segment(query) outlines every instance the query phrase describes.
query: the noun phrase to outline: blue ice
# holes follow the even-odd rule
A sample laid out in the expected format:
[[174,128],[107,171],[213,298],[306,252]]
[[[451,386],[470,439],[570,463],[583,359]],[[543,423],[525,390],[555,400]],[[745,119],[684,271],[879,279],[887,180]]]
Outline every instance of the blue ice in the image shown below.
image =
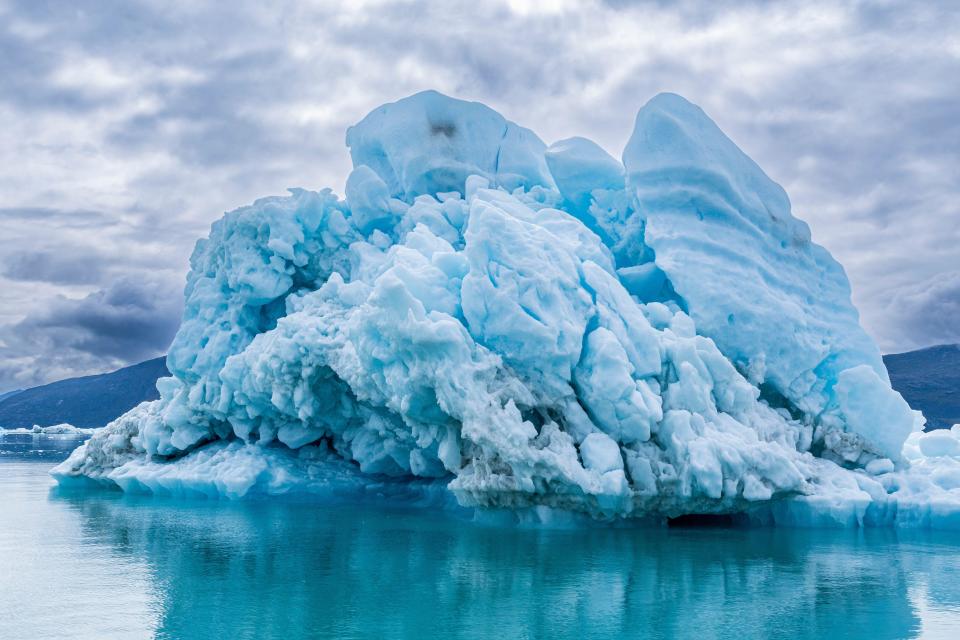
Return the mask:
[[141,405],[96,434],[53,473],[63,483],[84,477],[130,490],[233,497],[333,491],[338,487],[389,486],[396,496],[442,493],[463,506],[511,510],[523,519],[570,512],[594,518],[664,518],[690,513],[741,513],[756,521],[798,525],[957,526],[960,501],[960,432],[921,434],[922,421],[890,387],[878,350],[859,324],[844,270],[793,215],[786,194],[698,108],[677,95],[659,94],[640,110],[621,162],[585,137],[550,144],[485,106],[426,91],[378,108],[346,132],[353,165],[342,199],[328,189],[266,198],[226,214],[193,251],[183,320],[167,360],[173,377],[160,381],[161,400]]

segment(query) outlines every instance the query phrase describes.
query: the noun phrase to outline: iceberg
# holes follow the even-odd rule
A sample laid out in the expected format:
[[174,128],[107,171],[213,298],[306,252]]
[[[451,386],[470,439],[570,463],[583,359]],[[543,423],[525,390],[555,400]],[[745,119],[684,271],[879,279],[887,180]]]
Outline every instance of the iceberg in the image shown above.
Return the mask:
[[50,436],[89,436],[96,432],[96,428],[83,428],[77,427],[68,423],[61,423],[47,426],[34,425],[30,428],[9,428],[11,429],[0,428],[0,434],[13,434],[22,435],[26,434]]
[[565,514],[603,521],[670,518],[691,514],[736,514],[746,521],[805,526],[895,525],[960,528],[960,430],[923,435],[922,420],[891,387],[879,351],[861,327],[844,270],[791,213],[788,197],[698,108],[677,95],[659,94],[640,110],[621,163],[585,137],[550,144],[487,107],[426,91],[374,110],[345,134],[353,164],[342,200],[329,189],[265,198],[224,215],[196,245],[185,291],[185,314],[166,361],[172,376],[158,381],[160,399],[142,404],[96,433],[52,473],[62,483],[92,481],[132,491],[239,498],[253,495],[334,494],[500,511],[541,522]]

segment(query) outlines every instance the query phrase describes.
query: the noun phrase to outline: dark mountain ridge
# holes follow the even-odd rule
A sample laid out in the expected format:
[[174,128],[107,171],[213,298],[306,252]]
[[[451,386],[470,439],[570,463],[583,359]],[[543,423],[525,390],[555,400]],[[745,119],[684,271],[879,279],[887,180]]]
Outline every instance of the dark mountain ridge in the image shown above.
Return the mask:
[[0,399],[0,428],[29,428],[34,425],[47,426],[66,422],[75,426],[86,428],[103,426],[142,401],[159,398],[155,380],[169,375],[163,356],[108,373],[68,379],[20,391]]
[[927,420],[926,430],[948,428],[955,424],[960,424],[960,344],[936,346],[906,353],[885,355],[883,359],[890,375],[892,386],[901,393],[911,407],[922,412]]

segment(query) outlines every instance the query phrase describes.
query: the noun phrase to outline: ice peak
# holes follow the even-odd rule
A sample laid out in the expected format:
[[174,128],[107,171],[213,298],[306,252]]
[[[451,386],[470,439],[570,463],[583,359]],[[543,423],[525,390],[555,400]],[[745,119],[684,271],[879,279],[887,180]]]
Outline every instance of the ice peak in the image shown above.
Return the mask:
[[346,139],[354,166],[368,165],[386,183],[392,196],[411,201],[416,195],[455,191],[463,193],[466,177],[476,174],[489,179],[493,185],[511,190],[519,186],[528,187],[536,184],[549,186],[553,184],[543,156],[546,146],[534,133],[507,120],[497,112],[484,104],[456,99],[431,90],[421,92],[395,102],[380,106],[347,130]]
[[[757,381],[768,385],[794,405],[822,419],[830,418],[867,437],[886,455],[895,458],[912,427],[909,407],[889,386],[879,351],[859,325],[845,272],[825,249],[812,243],[808,226],[792,216],[786,192],[726,136],[701,108],[674,94],[659,94],[637,113],[635,129],[623,153],[628,189],[645,218],[644,242],[655,252],[655,259],[687,306],[699,330],[716,341],[722,352],[744,370],[754,368]],[[881,431],[867,426],[881,419],[858,401],[873,396],[873,406],[888,406],[887,426]],[[847,397],[843,382],[855,379],[857,392]],[[784,346],[783,326],[789,327],[789,348]]]
[[661,93],[650,100],[638,112],[633,133],[623,152],[623,161],[629,175],[643,173],[650,170],[662,170],[680,166],[695,166],[701,170],[711,171],[730,179],[729,185],[715,185],[733,189],[740,196],[749,200],[748,204],[757,207],[762,203],[770,208],[768,215],[775,218],[789,219],[790,203],[785,191],[765,174],[762,169],[733,142],[700,107],[675,94]]

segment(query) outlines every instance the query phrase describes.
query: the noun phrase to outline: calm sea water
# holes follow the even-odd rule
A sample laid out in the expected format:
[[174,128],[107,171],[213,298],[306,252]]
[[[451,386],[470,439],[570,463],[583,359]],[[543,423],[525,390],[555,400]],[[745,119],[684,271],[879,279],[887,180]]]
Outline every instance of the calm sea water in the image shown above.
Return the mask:
[[5,640],[58,638],[282,639],[317,638],[769,638],[960,638],[960,537],[886,531],[807,531],[716,529],[522,530],[483,526],[450,516],[367,507],[333,508],[301,503],[176,500],[126,496],[115,492],[59,493],[46,473],[76,442],[59,438],[5,437],[0,445],[0,637]]

